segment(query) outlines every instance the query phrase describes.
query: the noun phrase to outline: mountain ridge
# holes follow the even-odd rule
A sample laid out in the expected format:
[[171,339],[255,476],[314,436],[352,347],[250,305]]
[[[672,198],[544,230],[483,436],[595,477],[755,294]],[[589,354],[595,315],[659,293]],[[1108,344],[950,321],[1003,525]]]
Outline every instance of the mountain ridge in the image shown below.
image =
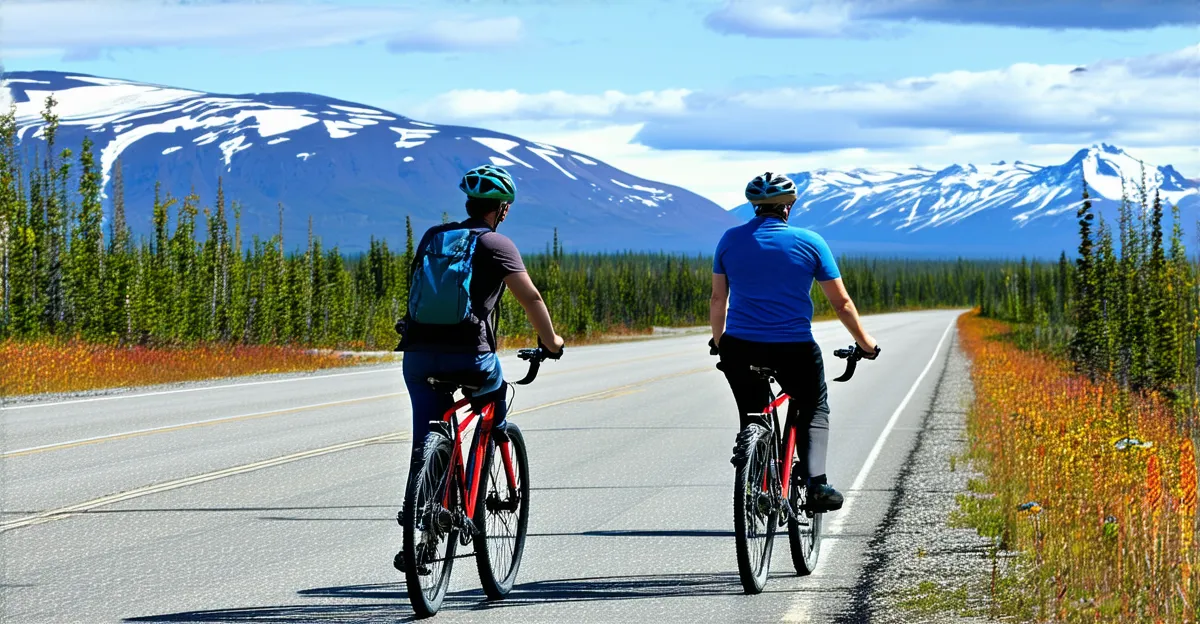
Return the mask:
[[716,204],[685,189],[635,176],[581,153],[478,128],[427,123],[381,109],[326,96],[304,93],[219,94],[126,80],[60,72],[6,72],[0,89],[17,108],[18,135],[27,154],[39,144],[42,103],[46,95],[55,95],[60,124],[56,141],[64,147],[77,147],[85,133],[93,137],[107,190],[118,158],[122,163],[129,220],[139,234],[147,231],[154,184],[161,181],[166,191],[180,197],[194,190],[211,203],[220,176],[226,196],[241,201],[247,240],[254,234],[269,236],[278,230],[277,202],[285,205],[285,239],[304,240],[309,215],[326,245],[337,244],[350,251],[366,248],[370,237],[401,240],[408,215],[418,231],[441,221],[443,212],[460,219],[464,199],[456,184],[464,171],[484,163],[506,166],[517,181],[517,200],[503,229],[522,249],[543,249],[557,230],[563,244],[573,250],[658,249],[689,252],[710,249],[735,219]]
[[[1064,164],[1043,166],[1017,160],[1010,163],[1003,160],[988,165],[954,164],[936,170],[918,166],[902,169],[824,169],[788,174],[797,185],[800,194],[790,222],[812,229],[854,251],[869,251],[881,247],[940,255],[951,252],[955,242],[971,241],[968,255],[1005,254],[1047,256],[1073,250],[1078,243],[1075,211],[1081,204],[1084,180],[1097,213],[1111,219],[1122,195],[1122,184],[1135,202],[1144,164],[1148,197],[1159,191],[1165,204],[1176,204],[1188,212],[1200,205],[1200,182],[1183,177],[1172,165],[1156,166],[1144,163],[1117,146],[1100,143],[1078,150]],[[753,216],[753,208],[747,203],[730,209],[742,220]]]

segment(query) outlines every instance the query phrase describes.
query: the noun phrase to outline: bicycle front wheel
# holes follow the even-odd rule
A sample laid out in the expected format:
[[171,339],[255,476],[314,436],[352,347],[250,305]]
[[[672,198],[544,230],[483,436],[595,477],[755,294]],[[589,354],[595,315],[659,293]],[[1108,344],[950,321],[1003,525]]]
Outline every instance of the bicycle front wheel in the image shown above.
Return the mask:
[[482,587],[489,598],[495,600],[504,598],[513,587],[521,561],[527,531],[529,500],[528,457],[522,433],[515,423],[508,422],[506,429],[509,439],[507,460],[503,447],[494,443],[489,443],[476,502],[474,522],[480,532],[475,539],[476,560]]
[[747,425],[759,430],[752,435],[745,432],[739,437],[739,441],[746,444],[745,461],[735,471],[734,502],[735,537],[739,575],[746,594],[757,594],[762,592],[768,576],[778,515],[770,481],[773,477],[771,468],[777,453],[771,434],[757,425]]
[[793,564],[798,575],[807,576],[815,570],[819,558],[821,537],[822,513],[814,513],[807,510],[806,487],[802,478],[793,478],[790,485],[789,500],[796,516],[788,520],[789,543]]
[[448,587],[458,538],[458,531],[453,522],[453,513],[442,504],[449,499],[452,508],[457,494],[451,463],[453,441],[440,435],[430,435],[426,441],[425,462],[414,479],[410,479],[401,516],[403,528],[403,558],[402,565],[408,594],[416,616],[420,618],[435,615],[440,608]]

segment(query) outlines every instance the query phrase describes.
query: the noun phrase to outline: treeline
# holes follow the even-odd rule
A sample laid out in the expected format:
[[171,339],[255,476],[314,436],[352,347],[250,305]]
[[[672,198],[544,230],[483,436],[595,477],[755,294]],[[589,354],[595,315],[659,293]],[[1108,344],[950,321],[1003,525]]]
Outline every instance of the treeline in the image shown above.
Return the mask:
[[[219,342],[234,344],[285,344],[385,349],[395,345],[394,321],[404,316],[414,235],[410,224],[404,244],[397,249],[384,240],[372,240],[366,253],[347,254],[337,247],[325,247],[312,228],[304,241],[283,241],[284,208],[279,208],[280,232],[268,238],[242,235],[240,204],[225,197],[220,183],[210,205],[193,193],[181,198],[156,191],[148,236],[134,237],[127,219],[121,163],[113,165],[107,228],[104,224],[103,176],[90,141],[85,138],[78,155],[55,145],[58,121],[48,98],[34,164],[28,164],[18,146],[13,112],[0,116],[0,339],[80,338],[111,343],[165,345]],[[582,254],[565,252],[556,237],[543,252],[525,257],[532,280],[539,286],[562,333],[574,338],[619,330],[707,324],[711,283],[711,256],[655,253]],[[932,261],[873,258],[841,258],[839,262],[848,290],[863,313],[939,307],[1006,306],[1061,326],[1070,316],[1070,292],[1050,296],[1041,265],[986,261]],[[500,335],[525,339],[533,334],[518,304],[507,294],[501,308]],[[827,316],[832,312],[814,284],[815,314]],[[1034,293],[1040,307],[1024,305],[1017,291]],[[1022,290],[1016,286],[1030,280],[1042,280]]]
[[1056,263],[1023,263],[1003,270],[1003,276],[981,299],[983,314],[1017,324],[1017,338],[1037,347],[1053,350],[1069,358],[1079,370],[1093,378],[1109,375],[1127,389],[1160,391],[1193,407],[1196,397],[1197,337],[1200,332],[1200,266],[1187,256],[1179,207],[1171,206],[1171,230],[1164,231],[1164,206],[1158,193],[1148,195],[1144,182],[1123,196],[1114,229],[1095,212],[1086,187],[1077,213],[1080,236],[1077,259],[1069,261],[1064,253]]

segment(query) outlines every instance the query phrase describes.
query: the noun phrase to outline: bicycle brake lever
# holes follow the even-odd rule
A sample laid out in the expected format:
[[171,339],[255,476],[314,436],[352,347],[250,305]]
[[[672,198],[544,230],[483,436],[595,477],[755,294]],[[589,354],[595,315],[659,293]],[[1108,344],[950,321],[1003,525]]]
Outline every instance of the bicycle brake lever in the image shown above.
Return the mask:
[[847,359],[847,363],[845,371],[842,375],[834,379],[835,382],[843,382],[847,381],[853,377],[857,363],[857,358],[851,357]]
[[525,377],[520,380],[512,383],[518,385],[529,385],[536,377],[540,368],[541,360],[537,359],[530,360],[530,366],[528,372]]

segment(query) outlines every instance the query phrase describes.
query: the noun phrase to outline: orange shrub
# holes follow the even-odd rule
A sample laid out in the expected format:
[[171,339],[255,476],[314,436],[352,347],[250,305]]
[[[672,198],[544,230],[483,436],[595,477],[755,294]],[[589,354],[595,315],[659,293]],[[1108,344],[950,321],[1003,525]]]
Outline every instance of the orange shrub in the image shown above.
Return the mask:
[[[1042,618],[1055,621],[1164,622],[1195,622],[1200,588],[1192,572],[1200,558],[1200,542],[1196,538],[1196,468],[1193,445],[1172,407],[1158,397],[1126,394],[1110,381],[1093,382],[1073,372],[1066,363],[1033,351],[1021,350],[1003,338],[1007,325],[968,314],[958,321],[963,346],[973,361],[972,373],[976,394],[970,422],[972,451],[987,479],[988,487],[1005,503],[1008,547],[1033,554],[1026,595],[1034,599]],[[1042,508],[1036,522],[1016,513],[1016,505],[1035,500]]]
[[252,374],[305,371],[349,365],[354,362],[330,353],[315,353],[297,348],[270,346],[240,346],[206,345],[183,348],[122,347],[73,341],[55,342],[10,341],[0,342],[0,396],[77,391],[102,388],[146,385]]

